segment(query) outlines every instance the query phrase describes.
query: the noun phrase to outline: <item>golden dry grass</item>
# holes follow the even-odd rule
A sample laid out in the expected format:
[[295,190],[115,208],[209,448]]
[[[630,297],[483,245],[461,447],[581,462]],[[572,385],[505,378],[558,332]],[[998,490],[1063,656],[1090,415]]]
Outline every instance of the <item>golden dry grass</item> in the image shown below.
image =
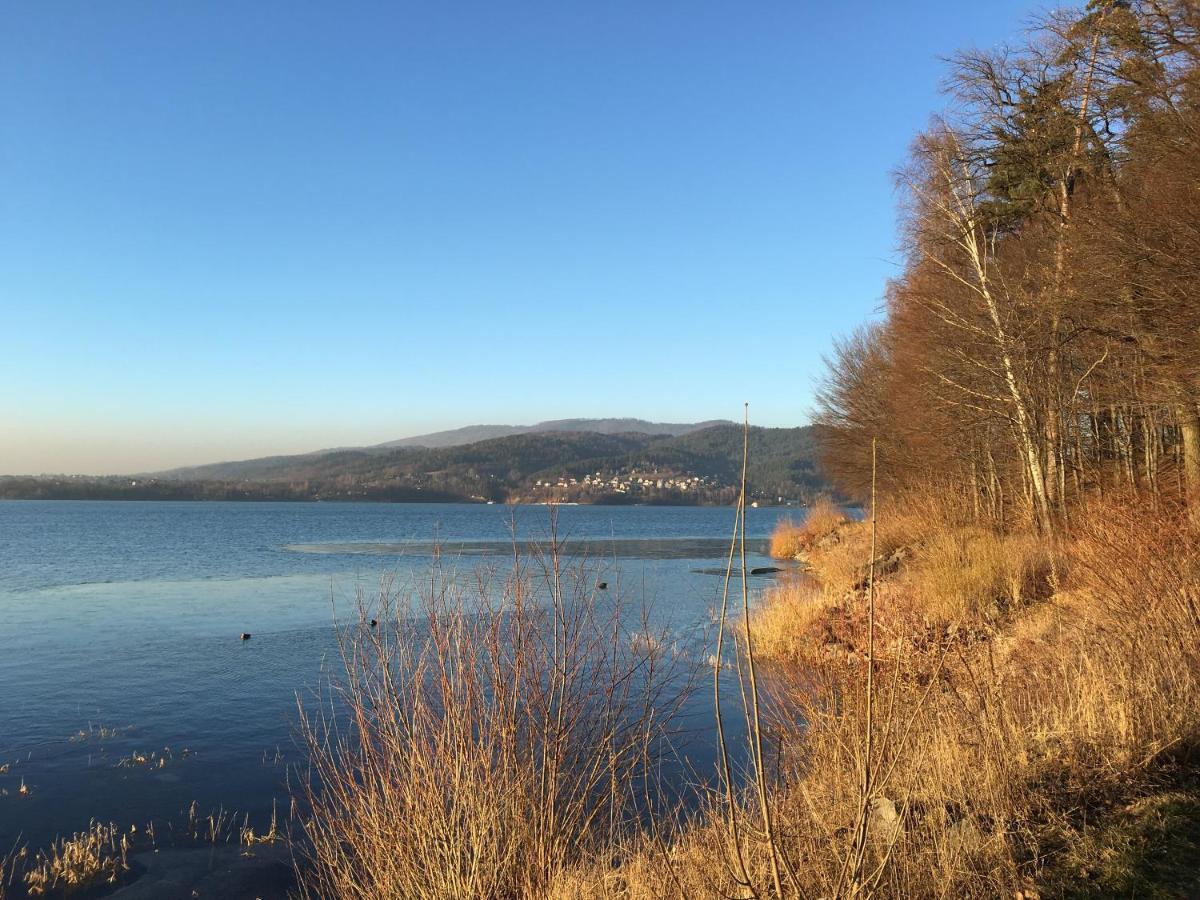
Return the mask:
[[751,623],[751,630],[756,652],[767,658],[780,659],[795,659],[804,654],[805,650],[820,643],[824,626],[835,610],[829,595],[818,582],[804,576],[792,576],[783,579],[766,592],[763,600],[754,611]]
[[1051,592],[1053,564],[1047,544],[1028,535],[1005,536],[983,527],[959,527],[939,530],[925,537],[906,572],[911,593],[918,601],[924,614],[931,622],[976,624],[991,621],[1024,604],[1047,598]]
[[42,896],[51,891],[70,892],[103,882],[114,883],[129,869],[127,857],[129,849],[128,837],[114,824],[103,824],[92,821],[87,830],[56,841],[47,849],[36,854],[24,876],[27,891],[32,896]]
[[805,519],[799,523],[790,520],[783,520],[778,523],[770,538],[768,554],[776,559],[796,559],[805,555],[819,540],[835,533],[840,526],[848,520],[845,513],[828,498],[820,498],[808,508]]
[[799,558],[805,551],[808,546],[806,538],[807,536],[803,526],[789,519],[780,521],[773,531],[770,538],[768,552],[771,557],[778,560],[790,560]]
[[[788,896],[968,897],[1038,896],[1038,886],[1080,877],[1062,871],[1090,841],[1087,822],[1110,804],[1151,788],[1157,772],[1200,739],[1200,711],[1193,700],[1200,685],[1200,534],[1179,517],[1112,505],[1092,507],[1083,525],[1061,551],[1070,589],[1046,601],[1048,555],[1035,540],[954,527],[950,536],[929,532],[890,600],[981,624],[1000,597],[1007,609],[983,634],[955,627],[915,640],[916,629],[889,631],[880,648],[878,715],[874,725],[876,781],[869,802],[867,850],[861,880],[848,885],[843,864],[852,848],[866,721],[862,657],[794,654],[787,635],[820,631],[820,608],[838,615],[817,590],[781,586],[771,596],[780,609],[760,611],[754,633],[763,651],[778,647],[802,663],[779,670],[773,686],[780,708],[780,769],[771,783],[770,800],[790,873]],[[561,897],[769,896],[768,853],[760,835],[732,841],[723,811],[716,806],[673,836],[666,851],[645,847],[615,872],[602,867],[574,880]],[[852,643],[859,624],[851,617],[837,625]],[[910,592],[922,588],[941,593],[923,605]],[[753,820],[753,804],[747,798],[739,815],[747,823]],[[743,869],[750,887],[737,884]],[[954,564],[968,572],[946,574]]]
[[[852,566],[847,548],[865,549],[864,527],[849,527],[811,559],[843,579],[831,586],[798,579],[780,582],[755,613],[750,633],[759,656],[771,656],[772,762],[760,778],[751,768],[729,805],[718,787],[702,788],[699,809],[689,818],[632,819],[627,806],[606,801],[595,815],[580,815],[580,798],[606,784],[630,785],[628,770],[607,768],[615,750],[590,729],[562,735],[571,752],[548,770],[506,738],[517,730],[505,710],[524,708],[514,697],[498,711],[469,673],[518,638],[492,617],[482,632],[455,617],[454,607],[433,609],[447,624],[448,643],[418,654],[459,686],[432,704],[411,691],[416,682],[390,680],[402,690],[363,695],[370,703],[350,704],[371,750],[314,745],[322,778],[336,786],[311,829],[328,897],[412,895],[560,898],[565,900],[775,896],[771,857],[782,862],[784,897],[1038,897],[1040,884],[1063,884],[1064,872],[1095,839],[1088,823],[1112,804],[1126,803],[1200,740],[1200,534],[1180,515],[1112,504],[1089,507],[1078,530],[1052,552],[1042,540],[972,526],[929,503],[881,525],[876,544],[882,556],[905,550],[903,563],[878,584],[874,713],[867,712],[861,579],[866,553]],[[548,806],[542,787],[587,757],[606,772],[582,793],[569,788]],[[862,794],[867,729],[872,736],[870,791]],[[775,838],[761,828],[760,800],[765,794]],[[500,665],[498,685],[531,683]],[[623,637],[620,647],[646,653],[653,645]],[[400,709],[401,734],[380,731]],[[553,661],[535,652],[526,657],[537,671]],[[481,647],[464,670],[461,647]],[[534,705],[530,721],[544,723],[544,707]],[[450,699],[466,718],[446,717]],[[839,652],[810,652],[830,640]]]
[[[967,522],[967,516],[958,507],[954,498],[940,492],[913,491],[886,499],[877,517],[876,560],[885,561],[898,551],[910,551],[930,535]],[[870,558],[870,531],[865,522],[839,528],[837,541],[828,542],[806,557],[810,570],[830,592],[845,594],[865,579]]]
[[[952,624],[971,627],[990,622],[1026,604],[1046,599],[1053,591],[1057,569],[1054,543],[1025,533],[1007,534],[971,522],[951,505],[947,513],[939,495],[911,494],[892,500],[877,525],[875,572],[890,581],[884,593],[895,598],[896,627],[903,629],[921,622],[941,626]],[[865,522],[841,527],[838,540],[810,551],[806,558],[810,571],[831,597],[845,599],[862,590],[869,572],[870,534]]]

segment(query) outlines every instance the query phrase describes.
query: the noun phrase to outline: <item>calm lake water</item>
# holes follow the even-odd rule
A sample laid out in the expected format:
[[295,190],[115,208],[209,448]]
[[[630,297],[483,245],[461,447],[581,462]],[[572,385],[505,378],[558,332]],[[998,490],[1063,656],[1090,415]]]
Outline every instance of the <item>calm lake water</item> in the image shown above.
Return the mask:
[[[402,582],[428,569],[434,542],[440,542],[443,564],[467,570],[512,556],[512,523],[523,540],[545,541],[550,531],[547,508],[441,504],[0,502],[0,852],[20,838],[34,846],[87,826],[89,818],[126,824],[178,819],[194,800],[203,814],[221,807],[268,819],[273,805],[288,809],[287,772],[301,760],[295,739],[296,701],[340,669],[333,629],[335,605],[348,616],[358,587],[371,593],[388,574]],[[685,652],[702,661],[708,653],[708,624],[719,594],[734,510],[716,507],[560,507],[558,533],[588,550],[601,574],[630,601],[650,604],[654,623],[671,628]],[[703,689],[686,717],[693,734],[684,749],[699,770],[711,765],[711,698]],[[759,551],[778,518],[800,510],[750,509],[747,518],[751,566],[769,565]],[[135,754],[165,757],[163,767],[121,764]],[[770,579],[754,578],[755,591]]]

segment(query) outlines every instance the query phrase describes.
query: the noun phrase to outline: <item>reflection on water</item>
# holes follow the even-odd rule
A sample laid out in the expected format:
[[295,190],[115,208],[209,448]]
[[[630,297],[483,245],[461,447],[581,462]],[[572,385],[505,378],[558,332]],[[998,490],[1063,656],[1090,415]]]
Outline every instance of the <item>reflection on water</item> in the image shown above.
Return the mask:
[[[294,734],[297,704],[340,668],[332,622],[346,617],[360,591],[370,596],[385,576],[402,589],[414,589],[438,552],[442,564],[468,573],[480,564],[504,568],[516,544],[524,552],[544,551],[550,538],[546,509],[447,505],[164,503],[0,503],[0,768],[0,848],[21,838],[35,845],[86,826],[90,818],[128,824],[176,817],[195,800],[200,809],[239,809],[266,821],[275,802],[287,809],[287,766],[298,761]],[[637,609],[645,602],[651,628],[668,630],[675,651],[702,662],[710,655],[711,611],[718,601],[726,557],[733,510],[708,508],[574,507],[560,511],[558,532],[571,556],[588,558],[589,572]],[[704,691],[683,710],[682,764],[711,770],[711,696]],[[767,566],[761,547],[782,510],[748,511],[749,566]]]

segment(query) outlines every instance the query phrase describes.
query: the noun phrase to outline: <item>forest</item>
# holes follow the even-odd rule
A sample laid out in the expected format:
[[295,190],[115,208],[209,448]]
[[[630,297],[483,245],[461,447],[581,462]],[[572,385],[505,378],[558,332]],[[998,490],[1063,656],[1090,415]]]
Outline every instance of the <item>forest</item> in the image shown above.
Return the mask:
[[861,496],[868,490],[870,440],[878,439],[881,485],[898,488],[936,477],[963,490],[977,516],[1003,524],[1025,520],[1048,534],[1070,523],[1073,497],[1129,492],[1151,504],[1187,497],[1194,512],[1200,505],[1200,79],[1197,9],[1189,2],[1122,3],[1093,0],[1084,13],[1066,12],[1049,17],[1022,45],[998,53],[964,52],[952,57],[947,78],[948,109],[914,140],[909,159],[897,176],[902,195],[903,270],[887,289],[884,315],[837,345],[821,395],[823,457],[837,484]]

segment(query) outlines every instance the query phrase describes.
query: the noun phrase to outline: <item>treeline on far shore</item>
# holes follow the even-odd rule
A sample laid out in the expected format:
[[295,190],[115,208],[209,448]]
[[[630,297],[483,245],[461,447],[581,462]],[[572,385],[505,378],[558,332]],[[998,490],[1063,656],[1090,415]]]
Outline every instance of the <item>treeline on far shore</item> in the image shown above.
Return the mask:
[[444,491],[394,486],[374,486],[350,490],[326,489],[303,482],[262,482],[141,480],[124,477],[10,477],[0,477],[0,500],[106,500],[159,501],[306,501],[325,500],[395,502],[479,502],[479,498],[472,498]]
[[[736,501],[737,489],[731,486],[716,486],[702,491],[654,490],[638,494],[615,492],[557,497],[535,489],[494,490],[487,496],[426,487],[395,484],[324,485],[309,482],[249,481],[132,479],[128,477],[28,476],[0,476],[0,500],[224,501],[269,502],[487,503],[541,503],[550,500],[565,500],[584,505],[662,505],[685,506],[730,505]],[[805,497],[785,502],[801,503],[810,498]],[[772,505],[764,499],[761,505]]]

